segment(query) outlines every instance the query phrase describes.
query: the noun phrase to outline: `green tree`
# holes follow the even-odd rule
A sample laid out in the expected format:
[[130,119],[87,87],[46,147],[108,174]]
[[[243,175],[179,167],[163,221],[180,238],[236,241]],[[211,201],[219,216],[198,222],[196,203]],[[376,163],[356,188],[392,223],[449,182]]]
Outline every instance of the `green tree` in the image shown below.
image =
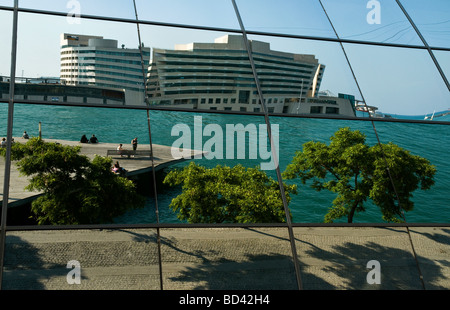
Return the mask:
[[[17,161],[17,165],[21,174],[30,177],[30,182],[26,189],[30,191],[39,191],[44,194],[32,202],[32,212],[39,224],[51,224],[58,225],[110,223],[114,218],[131,208],[143,207],[144,203],[144,198],[137,194],[133,182],[111,172],[112,160],[108,158],[96,156],[91,162],[88,157],[79,154],[81,148],[61,145],[56,143],[48,143],[38,138],[32,138],[26,144],[16,143],[12,146],[11,159]],[[4,149],[1,155],[5,155]]]
[[[178,211],[178,218],[193,223],[261,223],[282,222],[286,220],[278,183],[258,168],[245,168],[240,165],[232,167],[218,165],[214,168],[209,169],[192,162],[183,169],[172,170],[165,178],[164,183],[173,186],[182,184],[182,193],[171,201],[170,206],[174,211]],[[289,193],[295,193],[297,186],[284,184],[288,201],[290,201]]]
[[411,211],[413,207],[412,194],[416,189],[427,190],[434,184],[435,167],[426,159],[412,154],[408,151],[392,143],[370,146],[366,145],[366,136],[359,131],[352,131],[348,128],[341,128],[330,138],[331,142],[327,145],[321,142],[309,141],[303,145],[303,151],[298,151],[282,175],[288,179],[300,178],[301,182],[311,181],[311,187],[318,191],[325,189],[337,194],[329,211],[325,216],[325,222],[331,222],[342,217],[347,217],[347,222],[352,223],[355,213],[365,211],[365,202],[370,198],[381,210],[383,220],[390,222],[402,222],[403,212]]

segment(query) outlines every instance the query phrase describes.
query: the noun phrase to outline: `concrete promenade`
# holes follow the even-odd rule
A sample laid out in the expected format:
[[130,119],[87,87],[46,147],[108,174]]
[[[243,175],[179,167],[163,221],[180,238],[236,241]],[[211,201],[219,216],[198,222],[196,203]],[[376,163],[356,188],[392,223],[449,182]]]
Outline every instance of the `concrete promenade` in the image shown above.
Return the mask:
[[[36,192],[30,192],[23,189],[29,184],[28,179],[20,174],[14,162],[13,161],[11,171],[9,193],[9,205],[13,206],[22,204],[34,199],[40,193]],[[120,141],[114,144],[110,143],[86,144],[75,141],[60,140],[52,139],[43,139],[47,142],[55,142],[64,145],[77,146],[81,146],[81,153],[93,159],[96,155],[107,156],[107,150],[115,150],[121,142],[124,149],[131,150],[131,146],[130,141]],[[114,156],[113,161],[119,161],[120,165],[128,171],[130,176],[151,171],[152,165],[151,158],[147,156],[132,158]],[[171,147],[153,144],[154,164],[156,171],[178,162],[191,158],[174,158],[171,153]],[[0,156],[0,204],[3,200],[3,187],[5,167],[5,159]],[[150,150],[149,144],[138,144],[138,150]],[[26,143],[27,140],[20,138],[14,138],[16,142],[22,143]],[[192,156],[198,153],[192,150]]]
[[[296,246],[300,264],[302,286],[304,290],[424,290],[450,290],[450,226],[419,227],[411,226],[409,235],[406,227],[398,226],[385,227],[327,226],[294,227]],[[8,231],[6,241],[3,289],[70,290],[160,290],[160,281],[158,248],[155,228],[102,229],[17,231]],[[163,290],[259,290],[297,290],[287,227],[204,228],[179,226],[181,227],[160,227]],[[81,284],[68,284],[67,275],[72,269],[67,269],[67,263],[74,259],[81,264]],[[375,260],[379,263],[380,284],[369,284],[367,278],[376,279],[374,266],[367,267],[368,263]],[[412,244],[417,255],[417,261],[414,254]]]

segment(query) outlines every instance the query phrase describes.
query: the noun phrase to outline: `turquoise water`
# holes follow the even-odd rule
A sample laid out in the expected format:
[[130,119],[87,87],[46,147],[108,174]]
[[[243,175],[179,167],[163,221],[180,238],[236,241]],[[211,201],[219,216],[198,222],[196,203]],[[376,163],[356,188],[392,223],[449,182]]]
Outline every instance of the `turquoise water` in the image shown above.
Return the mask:
[[[20,136],[25,129],[31,136],[38,136],[38,125],[41,121],[43,138],[52,138],[78,141],[82,134],[90,135],[95,134],[101,142],[120,143],[128,145],[133,137],[137,136],[140,143],[149,143],[147,111],[91,108],[47,106],[16,104],[14,112],[14,136]],[[415,205],[414,210],[406,214],[407,222],[436,223],[450,223],[450,205],[448,197],[450,186],[450,167],[448,163],[450,151],[450,127],[445,125],[374,122],[382,143],[393,142],[417,155],[427,158],[437,169],[434,186],[428,191],[415,191],[413,199]],[[359,129],[366,134],[368,143],[372,145],[376,143],[376,137],[371,122],[361,121],[327,120],[284,117],[270,117],[271,124],[279,124],[280,168],[282,172],[293,158],[295,151],[301,149],[302,144],[310,140],[328,142],[333,133],[341,127],[349,127],[353,130]],[[203,127],[209,124],[218,124],[225,129],[226,124],[264,124],[264,117],[258,116],[156,111],[151,111],[152,143],[171,146],[179,137],[171,135],[172,127],[177,124],[187,124],[194,133],[194,115],[201,116]],[[298,182],[298,195],[293,195],[290,205],[294,222],[303,223],[320,223],[334,198],[333,194],[325,192],[316,192]],[[155,223],[154,211],[155,199],[150,197],[145,208],[131,211],[116,220],[117,223]],[[172,198],[181,191],[177,188],[168,188],[158,193],[158,202],[161,222],[178,222],[175,215],[168,207]],[[259,158],[242,160],[234,159],[214,160],[200,159],[197,163],[210,167],[220,164],[233,165],[240,163],[245,166],[252,167],[259,165],[263,161]],[[355,216],[354,222],[366,223],[371,222],[382,222],[381,215],[376,206],[369,205],[366,211]],[[6,136],[7,118],[7,104],[0,104],[0,136]],[[435,120],[450,121],[450,114]],[[268,171],[269,175],[276,179],[275,171]],[[183,163],[173,167],[181,167],[189,163]],[[248,141],[251,146],[258,141]],[[203,137],[204,144],[210,137]],[[422,115],[415,119],[423,119]]]

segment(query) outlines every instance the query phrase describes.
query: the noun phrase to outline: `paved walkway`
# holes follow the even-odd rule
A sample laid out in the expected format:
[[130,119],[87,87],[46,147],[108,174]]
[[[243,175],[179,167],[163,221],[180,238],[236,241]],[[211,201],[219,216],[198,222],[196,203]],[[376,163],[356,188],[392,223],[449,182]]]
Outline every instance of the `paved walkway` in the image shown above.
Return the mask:
[[[450,289],[450,227],[410,227],[411,237],[417,256],[416,262],[406,227],[322,227],[294,227],[297,251],[299,257],[303,289],[308,290],[404,290],[422,290],[421,273],[426,290]],[[144,228],[140,229],[116,229],[11,231],[6,234],[4,289],[73,290],[160,290],[160,281],[156,229]],[[163,290],[176,290],[213,289],[220,290],[275,289],[284,290],[297,289],[287,229],[270,227],[260,228],[160,228]],[[81,284],[68,284],[67,275],[72,269],[67,269],[67,263],[72,260],[79,261],[81,269]],[[379,262],[380,284],[370,284],[366,278],[375,279],[377,269],[366,267],[373,260]]]
[[[9,200],[10,206],[19,205],[34,199],[40,193],[34,192],[29,192],[23,189],[29,184],[28,179],[20,174],[16,166],[13,161],[11,172],[9,192]],[[47,142],[56,142],[64,145],[81,146],[81,153],[92,159],[97,155],[106,156],[108,150],[115,150],[119,144],[106,143],[90,144],[83,144],[78,142],[52,139],[43,139]],[[141,157],[131,158],[116,156],[112,158],[114,161],[118,160],[121,166],[128,170],[130,176],[141,173],[151,171],[152,167],[151,157]],[[153,144],[153,147],[155,171],[161,169],[173,164],[191,158],[174,158],[171,153],[171,147]],[[3,188],[5,164],[5,159],[0,155],[0,204],[3,199]],[[144,150],[150,150],[150,145],[139,144],[137,149]],[[15,142],[25,143],[28,141],[21,138],[15,138]],[[132,149],[129,143],[123,142],[124,149]],[[197,152],[192,151],[192,155],[197,154]]]

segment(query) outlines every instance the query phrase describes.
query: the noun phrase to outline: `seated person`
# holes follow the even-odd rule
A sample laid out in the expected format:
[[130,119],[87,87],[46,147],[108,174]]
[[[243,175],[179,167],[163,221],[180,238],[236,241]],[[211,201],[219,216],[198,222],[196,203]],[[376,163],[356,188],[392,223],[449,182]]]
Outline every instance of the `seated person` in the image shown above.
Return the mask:
[[122,150],[123,152],[123,148],[122,144],[119,144],[118,148],[117,146],[117,151],[120,156],[123,157],[123,155],[121,154],[123,154]]
[[95,137],[94,133],[90,139],[90,143],[98,143],[98,141],[97,137]]
[[112,171],[116,174],[124,175],[126,174],[126,170],[124,168],[120,167],[119,163],[117,160],[116,162],[112,168]]
[[22,138],[27,139],[29,139],[29,136],[25,130],[22,136]]
[[86,136],[87,135],[83,135],[80,140],[81,143],[88,143],[89,141]]

